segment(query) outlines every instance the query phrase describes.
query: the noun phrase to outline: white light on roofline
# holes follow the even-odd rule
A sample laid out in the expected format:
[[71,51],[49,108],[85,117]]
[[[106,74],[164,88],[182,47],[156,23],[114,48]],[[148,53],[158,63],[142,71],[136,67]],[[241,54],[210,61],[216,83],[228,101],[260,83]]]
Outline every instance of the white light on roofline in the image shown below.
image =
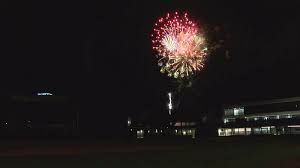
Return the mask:
[[299,128],[300,126],[300,125],[290,125],[287,127],[294,128]]
[[38,96],[52,96],[54,94],[51,93],[44,92],[40,93],[37,93]]

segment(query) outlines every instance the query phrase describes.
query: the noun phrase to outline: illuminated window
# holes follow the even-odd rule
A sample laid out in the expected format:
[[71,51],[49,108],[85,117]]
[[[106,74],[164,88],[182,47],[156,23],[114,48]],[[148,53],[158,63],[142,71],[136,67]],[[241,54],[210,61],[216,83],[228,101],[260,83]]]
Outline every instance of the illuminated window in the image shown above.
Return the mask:
[[137,133],[137,138],[144,138],[144,131],[142,130],[138,130]]
[[224,109],[224,115],[227,116],[233,116],[234,114],[234,109],[230,108],[231,109]]
[[225,129],[225,136],[231,136],[232,134],[232,129]]
[[225,133],[224,129],[218,129],[218,136],[226,136]]
[[181,126],[181,122],[176,122],[174,126]]
[[251,133],[251,128],[246,128],[246,135],[250,135]]
[[235,108],[233,109],[234,115],[234,116],[243,115],[244,115],[244,107],[239,107],[241,108]]
[[239,128],[239,130],[238,134],[241,135],[245,135],[245,128]]

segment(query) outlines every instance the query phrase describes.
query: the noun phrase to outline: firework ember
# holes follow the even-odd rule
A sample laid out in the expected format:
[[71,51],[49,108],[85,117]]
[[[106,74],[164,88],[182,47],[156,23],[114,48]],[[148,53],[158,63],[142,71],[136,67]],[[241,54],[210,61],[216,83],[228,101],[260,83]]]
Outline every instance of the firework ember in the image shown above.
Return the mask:
[[151,36],[152,36],[153,49],[156,51],[159,57],[158,65],[161,67],[161,73],[167,73],[171,77],[178,78],[182,78],[187,77],[199,71],[203,68],[205,59],[207,54],[206,40],[203,34],[198,27],[195,22],[189,19],[187,14],[180,15],[176,12],[173,14],[167,14],[165,17],[161,18],[155,23],[154,32]]

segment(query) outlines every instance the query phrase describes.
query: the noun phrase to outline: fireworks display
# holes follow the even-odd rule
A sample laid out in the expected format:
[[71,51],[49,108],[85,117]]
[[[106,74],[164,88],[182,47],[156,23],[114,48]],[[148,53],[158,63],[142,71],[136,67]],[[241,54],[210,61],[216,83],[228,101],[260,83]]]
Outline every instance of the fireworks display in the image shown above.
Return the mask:
[[153,48],[157,53],[159,57],[158,65],[162,68],[159,70],[163,73],[167,73],[168,76],[176,78],[182,78],[187,77],[202,69],[204,65],[204,63],[207,53],[206,39],[195,22],[189,19],[187,13],[180,15],[176,12],[173,14],[168,13],[165,17],[159,18],[154,27],[154,32],[151,36],[152,38]]

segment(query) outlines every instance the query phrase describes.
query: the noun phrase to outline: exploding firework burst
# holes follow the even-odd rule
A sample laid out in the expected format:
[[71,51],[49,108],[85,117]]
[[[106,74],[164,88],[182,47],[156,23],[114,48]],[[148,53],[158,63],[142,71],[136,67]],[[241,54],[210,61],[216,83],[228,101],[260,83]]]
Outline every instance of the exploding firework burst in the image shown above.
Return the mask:
[[206,41],[204,35],[197,26],[195,22],[189,19],[187,14],[180,15],[176,12],[173,14],[167,14],[166,17],[161,18],[155,23],[154,32],[151,36],[152,36],[153,49],[156,51],[159,57],[158,65],[162,68],[159,70],[163,73],[167,73],[171,77],[178,78],[182,78],[187,77],[199,71],[203,68],[205,59],[207,54],[207,50]]

